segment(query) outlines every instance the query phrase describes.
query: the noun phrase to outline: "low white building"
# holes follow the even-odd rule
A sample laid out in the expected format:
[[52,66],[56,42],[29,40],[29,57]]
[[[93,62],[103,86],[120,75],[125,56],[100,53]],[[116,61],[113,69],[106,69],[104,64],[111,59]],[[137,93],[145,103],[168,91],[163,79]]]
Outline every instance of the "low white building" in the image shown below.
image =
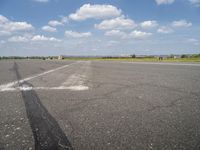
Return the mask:
[[59,56],[58,57],[59,61],[60,60],[64,59],[64,57],[65,56],[61,55]]

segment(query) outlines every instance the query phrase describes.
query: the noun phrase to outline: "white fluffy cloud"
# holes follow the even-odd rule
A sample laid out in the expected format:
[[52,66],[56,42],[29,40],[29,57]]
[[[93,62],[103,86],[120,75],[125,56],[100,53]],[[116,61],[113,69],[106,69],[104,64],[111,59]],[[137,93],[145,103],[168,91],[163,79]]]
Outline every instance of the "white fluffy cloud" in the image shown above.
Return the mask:
[[47,41],[60,42],[60,40],[53,37],[46,37],[43,35],[36,35],[32,37],[31,40],[32,41]]
[[144,32],[136,30],[132,31],[129,35],[130,37],[136,39],[141,39],[139,40],[145,39],[151,36],[152,34],[153,33]]
[[5,23],[9,21],[7,18],[1,15],[0,16],[0,24],[1,24]]
[[171,28],[166,26],[164,26],[160,27],[157,31],[159,33],[167,34],[172,33],[174,32],[172,28],[171,30]]
[[[14,31],[14,34],[19,34],[15,36],[13,36],[9,38],[8,39],[9,42],[20,42],[37,41],[50,41],[59,42],[60,40],[53,37],[46,37],[42,35],[32,35],[28,33],[30,32],[20,32],[23,31],[29,31],[34,29],[34,27],[30,24],[26,22],[16,22],[12,21],[1,15],[0,16],[0,36],[5,36],[12,35]],[[41,28],[43,29],[42,30],[50,32],[55,32],[56,30],[57,29],[49,26],[45,26]],[[19,36],[19,35],[23,34],[23,36]]]
[[50,32],[56,32],[58,30],[56,28],[49,26],[43,26],[42,29],[43,31]]
[[200,45],[200,40],[199,40],[195,38],[191,38],[187,40],[189,43],[196,45]]
[[48,22],[48,25],[55,27],[55,26],[59,26],[63,25],[63,23],[56,20],[52,20]]
[[118,42],[120,41],[118,41],[111,40],[107,42],[107,46],[114,46],[120,43]]
[[172,26],[175,27],[188,27],[192,26],[192,23],[185,20],[180,20],[172,22]]
[[[171,4],[175,2],[177,0],[155,0],[158,5],[165,4]],[[191,4],[197,7],[200,7],[200,0],[188,0]]]
[[119,30],[113,30],[109,31],[106,31],[104,35],[106,36],[117,37],[118,38],[119,37],[123,39],[127,37],[127,34],[126,33]]
[[189,42],[198,42],[200,40],[193,38],[188,39]]
[[6,32],[21,31],[26,31],[34,29],[32,28],[34,27],[30,24],[26,22],[17,22],[11,21],[5,17],[1,15],[0,16],[0,30],[5,33]]
[[157,27],[158,25],[157,21],[153,20],[148,20],[150,21],[145,21],[140,24],[142,28],[147,29]]
[[124,32],[119,30],[113,30],[109,31],[106,31],[104,35],[107,36],[108,36],[124,39],[133,39],[142,40],[147,38],[151,36],[152,34],[152,33],[140,31],[139,30],[135,30],[129,33]]
[[190,3],[198,7],[200,7],[200,0],[189,0]]
[[120,16],[122,17],[113,18],[115,19],[104,20],[99,24],[95,24],[95,28],[103,30],[114,29],[131,29],[136,27],[137,26],[135,22],[133,20],[125,18],[124,16]]
[[92,35],[91,32],[83,32],[69,31],[65,31],[65,36],[68,37],[75,38],[79,38],[90,37]]
[[165,4],[171,4],[176,0],[155,0],[158,5]]
[[79,8],[76,12],[69,15],[69,18],[73,20],[79,21],[84,20],[91,18],[98,19],[103,19],[107,18],[116,17],[121,15],[121,10],[112,5],[106,5],[108,4],[101,5],[97,5],[85,4]]
[[11,32],[7,31],[0,31],[0,36],[7,36],[11,35]]
[[7,40],[10,42],[28,42],[29,40],[29,39],[23,36],[15,36],[11,37]]
[[7,31],[23,31],[32,30],[33,28],[33,26],[32,25],[27,23],[28,22],[11,22],[7,23],[4,27]]
[[62,41],[53,37],[47,37],[43,35],[39,35],[29,36],[31,35],[27,36],[25,35],[23,36],[13,36],[8,39],[9,42],[31,42],[29,41],[37,42],[44,41],[42,42],[47,41],[55,42],[59,42]]

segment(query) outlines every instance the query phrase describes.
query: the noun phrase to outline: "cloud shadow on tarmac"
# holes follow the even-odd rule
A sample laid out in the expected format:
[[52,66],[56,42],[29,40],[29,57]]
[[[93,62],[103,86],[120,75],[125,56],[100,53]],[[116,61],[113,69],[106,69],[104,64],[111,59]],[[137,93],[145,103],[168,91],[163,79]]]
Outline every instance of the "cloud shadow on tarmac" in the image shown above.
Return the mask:
[[[33,90],[24,91],[22,90],[21,92],[24,103],[26,108],[27,116],[29,120],[30,126],[31,126],[35,142],[35,149],[38,150],[73,150],[71,144],[57,122],[56,121],[48,112],[41,102],[36,92]],[[16,62],[14,62],[13,70],[16,74],[17,80],[20,80],[21,78],[20,74],[18,70],[18,66]],[[31,84],[27,82],[23,82],[18,86],[32,87],[32,85]]]

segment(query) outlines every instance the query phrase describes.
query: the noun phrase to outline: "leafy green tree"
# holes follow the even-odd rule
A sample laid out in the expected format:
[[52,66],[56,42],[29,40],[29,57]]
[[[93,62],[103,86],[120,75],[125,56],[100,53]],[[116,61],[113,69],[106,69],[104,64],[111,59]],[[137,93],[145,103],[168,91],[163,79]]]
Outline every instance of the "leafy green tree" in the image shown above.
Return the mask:
[[131,58],[136,58],[136,56],[137,55],[133,54],[132,53]]

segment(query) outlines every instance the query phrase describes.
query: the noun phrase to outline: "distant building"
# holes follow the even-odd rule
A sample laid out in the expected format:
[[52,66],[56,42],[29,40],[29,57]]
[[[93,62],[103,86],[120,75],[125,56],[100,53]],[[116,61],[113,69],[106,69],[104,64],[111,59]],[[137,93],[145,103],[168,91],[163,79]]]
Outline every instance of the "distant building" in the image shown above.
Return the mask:
[[59,56],[58,57],[59,61],[60,60],[64,59],[64,57],[65,56],[61,55]]

